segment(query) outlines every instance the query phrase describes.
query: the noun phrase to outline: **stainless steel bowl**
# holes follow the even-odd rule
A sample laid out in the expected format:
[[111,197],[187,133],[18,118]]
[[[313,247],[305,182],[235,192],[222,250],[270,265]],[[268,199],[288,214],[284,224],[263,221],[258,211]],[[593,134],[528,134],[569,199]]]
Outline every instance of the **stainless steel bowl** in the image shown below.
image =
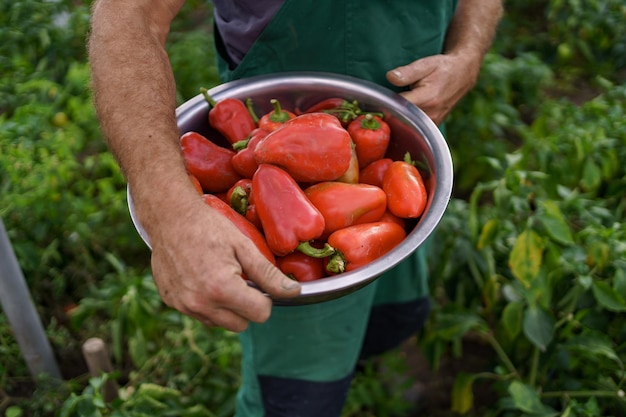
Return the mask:
[[[216,100],[233,97],[243,100],[251,98],[259,115],[272,110],[270,99],[278,99],[284,109],[304,109],[326,98],[337,97],[358,101],[362,110],[382,112],[392,131],[392,136],[387,155],[393,159],[402,159],[406,152],[410,152],[426,182],[429,200],[423,216],[409,225],[410,231],[403,242],[384,256],[357,270],[311,282],[302,283],[302,290],[299,297],[292,299],[273,299],[275,305],[301,305],[322,302],[341,297],[367,285],[413,253],[435,229],[446,209],[452,192],[453,180],[452,160],[446,141],[437,127],[423,111],[392,91],[373,83],[347,76],[323,73],[293,72],[247,78],[223,84],[209,90],[209,94]],[[180,132],[196,131],[210,138],[220,145],[227,146],[227,142],[208,125],[208,104],[201,94],[182,104],[176,111]],[[131,217],[138,232],[146,244],[150,246],[148,236],[135,217],[130,190],[128,190],[128,201]]]

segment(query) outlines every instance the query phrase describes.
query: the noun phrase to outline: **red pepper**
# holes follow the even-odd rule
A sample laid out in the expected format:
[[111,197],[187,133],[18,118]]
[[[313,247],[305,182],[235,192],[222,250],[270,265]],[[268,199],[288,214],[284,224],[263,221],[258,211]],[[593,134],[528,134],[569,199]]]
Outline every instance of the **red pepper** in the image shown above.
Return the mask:
[[244,217],[262,231],[262,226],[260,222],[252,196],[252,179],[243,178],[236,183],[229,190],[226,195],[226,200],[233,209]]
[[270,132],[260,128],[258,128],[253,130],[247,139],[237,142],[232,145],[236,153],[232,158],[232,163],[233,167],[242,177],[251,179],[258,166],[258,164],[254,157],[254,150],[259,142]]
[[364,168],[360,170],[359,177],[359,182],[374,185],[382,188],[382,184],[384,175],[386,171],[391,165],[394,161],[389,158],[383,158],[373,162]]
[[227,98],[217,101],[210,97],[206,88],[201,88],[201,92],[204,96],[210,106],[208,120],[210,125],[224,136],[230,144],[243,140],[257,127],[256,124],[244,102],[235,98]]
[[287,121],[296,117],[296,115],[292,112],[282,109],[280,102],[276,99],[271,99],[270,101],[274,108],[273,110],[267,113],[260,118],[258,124],[259,127],[268,131],[273,131],[280,127]]
[[337,252],[328,259],[326,268],[329,272],[334,274],[351,271],[366,265],[387,253],[403,241],[406,236],[405,230],[400,226],[395,223],[389,222],[376,222],[355,225],[338,230],[329,236],[328,242]]
[[235,155],[234,151],[222,147],[215,144],[205,137],[196,132],[187,132],[181,136],[180,142],[182,152],[188,172],[197,178],[201,185],[204,192],[211,193],[217,193],[226,191],[237,181],[241,178],[234,169],[231,163],[231,158]]
[[349,167],[352,155],[352,144],[350,136],[335,117],[322,113],[308,113],[289,120],[258,143],[254,151],[255,160],[260,164],[272,164],[280,167],[289,173],[296,181],[313,183],[323,181],[332,181],[344,174]]
[[282,257],[277,257],[277,266],[284,274],[300,282],[307,282],[316,280],[325,277],[327,274],[324,267],[324,259],[312,257],[300,252],[293,252]]
[[387,205],[387,199],[384,191],[378,187],[366,184],[352,184],[337,182],[321,182],[307,188],[303,191],[313,205],[320,211],[324,218],[325,226],[323,237],[326,237],[335,231],[352,225],[378,221],[386,211]]
[[402,227],[402,228],[406,230],[406,223],[405,219],[399,217],[394,215],[388,210],[386,210],[382,217],[381,217],[379,221],[384,222],[390,222],[395,223]]
[[350,163],[348,168],[336,181],[353,184],[359,183],[359,163],[354,143],[352,143],[352,147],[351,158]]
[[261,232],[251,223],[218,197],[211,194],[205,194],[203,197],[206,204],[215,209],[221,214],[231,221],[240,231],[252,241],[263,255],[272,263],[276,265],[275,257]]
[[404,161],[395,161],[386,171],[383,179],[383,183],[382,187],[387,196],[388,208],[390,212],[399,217],[404,218],[416,218],[421,216],[425,208],[427,201],[427,193],[425,185],[421,175],[411,160],[410,154],[406,153]]
[[[276,256],[283,256],[296,250],[308,250],[307,246],[311,248],[309,242],[320,237],[324,231],[325,224],[323,215],[309,200],[295,181],[287,172],[276,166],[265,164],[260,164],[252,179],[252,187],[258,214],[269,246]],[[327,257],[328,253],[322,254],[318,255]],[[314,249],[309,255],[316,253]]]
[[370,113],[359,116],[349,124],[347,128],[356,147],[356,151],[359,162],[359,166],[361,169],[375,161],[383,158],[387,150],[390,140],[390,126],[380,116]]

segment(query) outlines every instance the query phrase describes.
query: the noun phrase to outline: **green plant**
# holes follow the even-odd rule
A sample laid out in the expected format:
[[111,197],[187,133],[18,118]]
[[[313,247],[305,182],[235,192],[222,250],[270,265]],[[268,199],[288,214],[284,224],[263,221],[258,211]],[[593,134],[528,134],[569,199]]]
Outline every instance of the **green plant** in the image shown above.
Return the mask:
[[626,311],[626,228],[624,224],[626,172],[618,161],[625,159],[626,131],[626,86],[621,85],[580,107],[567,102],[555,101],[544,104],[534,123],[524,133],[522,147],[502,160],[491,160],[501,177],[477,185],[468,202],[454,201],[437,235],[444,237],[435,241],[436,259],[443,259],[436,267],[434,293],[440,302],[421,344],[435,365],[447,347],[461,353],[463,336],[473,333],[486,342],[496,354],[491,369],[479,374],[458,376],[452,407],[463,414],[471,410],[471,387],[476,378],[491,378],[503,397],[494,406],[510,415],[552,415],[567,412],[571,415],[583,415],[591,400],[604,413],[617,415],[624,412],[624,344],[626,340],[619,314]]

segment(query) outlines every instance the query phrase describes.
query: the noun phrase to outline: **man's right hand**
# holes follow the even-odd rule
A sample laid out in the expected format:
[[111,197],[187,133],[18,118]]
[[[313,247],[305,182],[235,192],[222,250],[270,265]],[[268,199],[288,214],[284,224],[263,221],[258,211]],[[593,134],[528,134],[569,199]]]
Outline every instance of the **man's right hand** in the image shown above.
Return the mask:
[[272,305],[271,299],[256,288],[250,287],[242,277],[244,271],[247,278],[269,295],[284,298],[298,296],[301,287],[299,283],[285,276],[260,253],[250,239],[245,236],[227,219],[204,203],[200,197],[188,201],[178,206],[177,212],[162,213],[157,225],[152,225],[150,239],[152,250],[152,269],[154,278],[162,298],[166,304],[210,326],[218,326],[236,332],[241,332],[247,328],[249,321],[264,322],[269,318]]

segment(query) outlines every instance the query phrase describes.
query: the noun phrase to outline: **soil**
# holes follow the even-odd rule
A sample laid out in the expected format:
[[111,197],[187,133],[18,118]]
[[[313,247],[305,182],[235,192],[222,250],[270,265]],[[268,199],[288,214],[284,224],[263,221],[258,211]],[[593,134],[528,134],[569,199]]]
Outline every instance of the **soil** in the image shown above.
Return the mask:
[[[458,415],[451,411],[453,386],[456,377],[460,372],[475,373],[490,370],[491,359],[493,355],[492,348],[479,340],[469,338],[465,338],[462,343],[462,356],[458,358],[449,353],[444,355],[437,370],[433,370],[427,359],[419,349],[416,340],[412,338],[405,342],[400,349],[405,358],[407,365],[407,376],[414,380],[414,385],[409,391],[407,399],[415,403],[415,409],[406,417],[449,417]],[[487,381],[476,380],[473,385],[474,405],[473,409],[479,416],[481,410],[491,407],[497,398]]]

